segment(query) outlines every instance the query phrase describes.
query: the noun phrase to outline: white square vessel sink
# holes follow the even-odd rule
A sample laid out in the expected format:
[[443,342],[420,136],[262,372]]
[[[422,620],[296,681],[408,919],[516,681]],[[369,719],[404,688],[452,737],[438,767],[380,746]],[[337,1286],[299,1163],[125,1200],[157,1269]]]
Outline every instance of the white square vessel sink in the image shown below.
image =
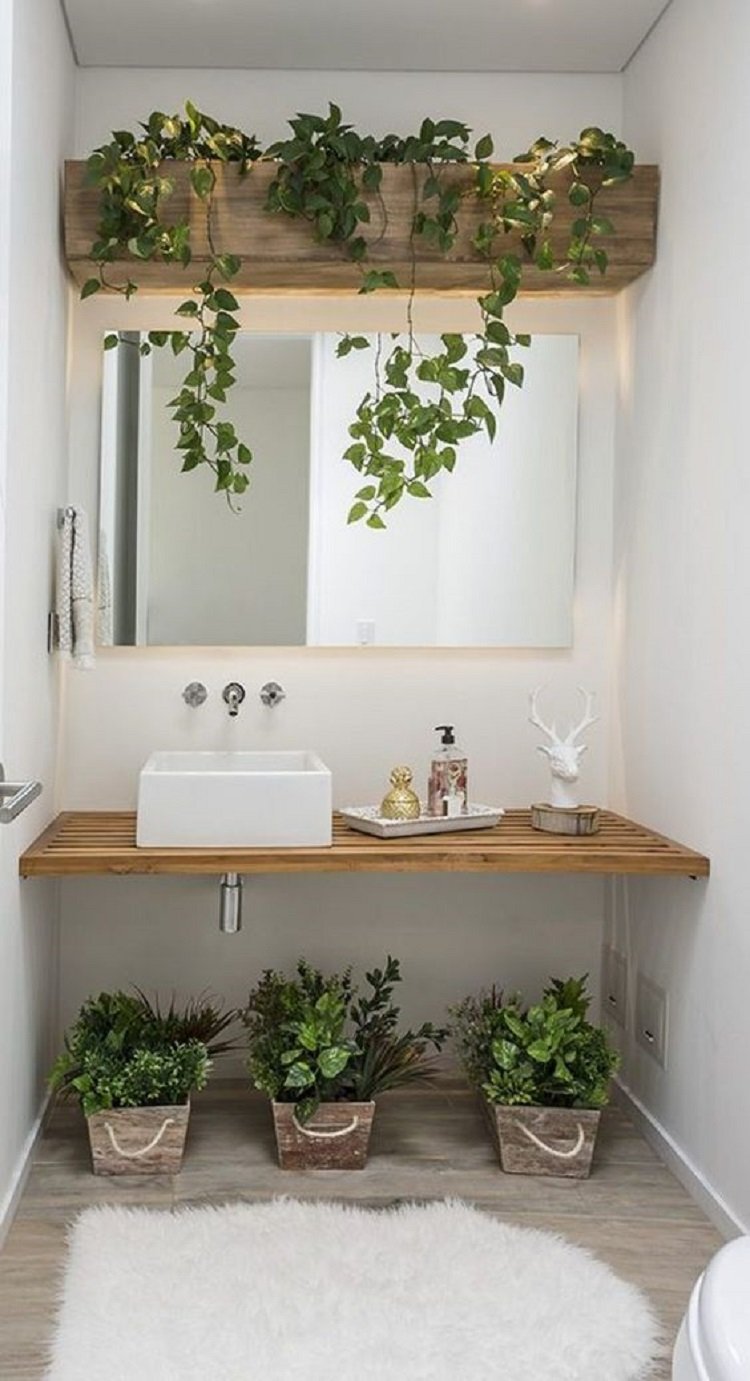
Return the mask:
[[332,774],[315,753],[308,751],[162,751],[153,753],[141,771],[139,779],[136,845],[143,847],[209,847],[226,848],[331,846],[332,840]]

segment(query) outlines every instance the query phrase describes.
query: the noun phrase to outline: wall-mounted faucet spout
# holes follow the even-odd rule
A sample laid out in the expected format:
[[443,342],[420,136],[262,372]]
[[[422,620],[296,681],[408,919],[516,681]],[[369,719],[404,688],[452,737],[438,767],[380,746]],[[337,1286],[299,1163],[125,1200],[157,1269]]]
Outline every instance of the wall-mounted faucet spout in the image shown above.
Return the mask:
[[239,683],[233,682],[228,684],[223,688],[222,697],[227,706],[230,717],[236,717],[239,712],[239,707],[244,700],[246,693],[244,687]]

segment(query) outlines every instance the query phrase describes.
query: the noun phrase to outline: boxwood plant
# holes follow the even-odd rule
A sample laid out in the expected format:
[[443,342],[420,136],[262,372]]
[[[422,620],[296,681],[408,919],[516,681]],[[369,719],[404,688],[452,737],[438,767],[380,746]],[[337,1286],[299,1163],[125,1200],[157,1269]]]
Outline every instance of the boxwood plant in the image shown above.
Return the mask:
[[587,976],[551,981],[539,1003],[526,1006],[518,992],[505,999],[493,989],[490,993],[469,997],[451,1010],[452,1033],[469,1080],[490,1102],[508,1105],[535,1105],[549,1107],[602,1108],[608,1101],[610,1080],[620,1061],[603,1030],[586,1020],[591,997],[586,992]]
[[296,1116],[304,1124],[322,1101],[369,1101],[386,1090],[431,1077],[435,1061],[427,1053],[429,1047],[440,1050],[448,1031],[425,1022],[416,1030],[398,1031],[399,1009],[393,1000],[393,986],[401,980],[399,962],[389,956],[384,966],[365,974],[365,989],[361,992],[354,984],[350,968],[339,974],[324,975],[301,958],[292,977],[270,969],[264,972],[252,991],[242,1017],[248,1036],[248,1066],[253,1085],[275,1100],[296,1103]]
[[212,1056],[232,1047],[232,1043],[224,1037],[236,1015],[202,996],[179,1009],[173,1000],[165,1010],[138,990],[131,994],[120,991],[99,994],[84,1003],[76,1020],[66,1034],[64,1048],[53,1068],[50,1078],[51,1088],[78,1096],[86,1116],[112,1108],[172,1105],[185,1102],[189,1094],[206,1084]]

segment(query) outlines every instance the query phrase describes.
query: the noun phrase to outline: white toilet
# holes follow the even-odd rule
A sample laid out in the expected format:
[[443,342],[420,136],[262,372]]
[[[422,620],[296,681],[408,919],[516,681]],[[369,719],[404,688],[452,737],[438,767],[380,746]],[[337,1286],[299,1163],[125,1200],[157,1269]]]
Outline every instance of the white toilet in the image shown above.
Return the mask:
[[673,1356],[672,1381],[750,1381],[750,1235],[729,1242],[714,1257],[694,1287],[678,1336]]

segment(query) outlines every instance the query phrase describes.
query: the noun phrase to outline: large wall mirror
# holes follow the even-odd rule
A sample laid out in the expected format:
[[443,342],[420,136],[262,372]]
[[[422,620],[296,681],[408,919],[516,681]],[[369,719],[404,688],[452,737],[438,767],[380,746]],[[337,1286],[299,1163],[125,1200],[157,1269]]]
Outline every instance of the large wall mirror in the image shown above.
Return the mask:
[[[182,475],[176,428],[166,405],[178,390],[184,368],[166,349],[142,356],[138,333],[121,333],[119,347],[104,354],[99,532],[100,556],[110,580],[113,643],[126,645],[513,646],[559,647],[571,644],[575,548],[578,384],[578,337],[570,335],[536,335],[524,356],[526,379],[523,390],[509,389],[495,441],[479,436],[462,443],[456,468],[431,482],[434,498],[403,502],[389,514],[385,532],[346,522],[353,497],[362,480],[342,455],[349,443],[348,427],[363,395],[372,384],[373,350],[361,350],[338,360],[336,334],[261,334],[243,331],[234,344],[238,376],[226,414],[254,452],[249,489],[232,512],[206,467]],[[436,349],[437,337],[424,338],[425,349]]]

